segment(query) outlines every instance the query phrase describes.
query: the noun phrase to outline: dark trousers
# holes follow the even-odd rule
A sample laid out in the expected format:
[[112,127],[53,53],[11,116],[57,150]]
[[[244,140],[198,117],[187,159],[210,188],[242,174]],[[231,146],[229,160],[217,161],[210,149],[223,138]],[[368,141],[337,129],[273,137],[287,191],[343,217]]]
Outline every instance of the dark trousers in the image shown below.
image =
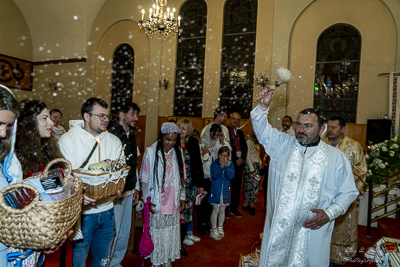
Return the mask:
[[230,210],[233,211],[237,211],[239,205],[241,188],[242,183],[243,169],[243,163],[242,166],[238,167],[239,166],[235,166],[235,176],[231,181],[231,199]]
[[205,179],[204,182],[204,191],[207,191],[207,195],[202,199],[201,205],[196,205],[196,209],[198,224],[198,228],[204,227],[209,224],[208,223],[210,219],[210,216],[211,206],[209,203],[209,197],[211,185],[211,183],[210,179]]
[[186,234],[188,226],[189,223],[181,223],[180,227],[181,233],[181,247],[183,247],[183,242],[186,236]]

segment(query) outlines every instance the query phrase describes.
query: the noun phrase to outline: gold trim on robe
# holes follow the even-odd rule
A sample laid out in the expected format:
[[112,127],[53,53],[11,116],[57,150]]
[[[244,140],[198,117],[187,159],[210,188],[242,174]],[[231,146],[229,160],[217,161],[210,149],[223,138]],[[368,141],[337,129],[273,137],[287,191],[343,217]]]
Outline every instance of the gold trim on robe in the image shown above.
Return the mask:
[[[351,259],[357,256],[358,248],[358,214],[357,201],[355,200],[344,215],[338,217],[335,221],[335,225],[332,236],[330,256],[330,262],[342,265],[346,264]],[[364,192],[364,186],[366,183],[367,165],[362,147],[358,142],[346,136],[344,137],[337,148],[343,152],[349,160],[351,165],[353,174],[358,192]],[[330,144],[328,137],[322,139],[328,144]]]

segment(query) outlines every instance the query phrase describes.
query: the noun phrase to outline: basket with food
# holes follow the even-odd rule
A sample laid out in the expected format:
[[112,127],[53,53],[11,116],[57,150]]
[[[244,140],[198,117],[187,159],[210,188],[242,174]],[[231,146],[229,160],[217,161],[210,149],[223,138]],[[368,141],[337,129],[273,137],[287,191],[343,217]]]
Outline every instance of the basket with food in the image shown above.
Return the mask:
[[106,160],[102,162],[90,164],[87,169],[80,168],[73,170],[73,175],[79,177],[83,182],[87,186],[85,190],[85,194],[89,197],[96,200],[108,197],[117,195],[123,192],[126,177],[129,173],[130,167],[126,165],[126,158],[122,151],[124,151],[124,146],[121,151],[120,157],[114,161]]
[[[80,179],[71,175],[71,166],[70,162],[64,159],[55,159],[48,164],[44,171],[37,176],[26,179],[21,183],[12,184],[7,186],[0,191],[0,241],[7,246],[22,249],[26,249],[41,250],[50,248],[60,243],[77,221],[81,214],[83,195],[83,185]],[[61,170],[57,175],[57,171],[49,169],[58,162],[60,162],[66,167],[62,170],[65,178],[62,178]]]

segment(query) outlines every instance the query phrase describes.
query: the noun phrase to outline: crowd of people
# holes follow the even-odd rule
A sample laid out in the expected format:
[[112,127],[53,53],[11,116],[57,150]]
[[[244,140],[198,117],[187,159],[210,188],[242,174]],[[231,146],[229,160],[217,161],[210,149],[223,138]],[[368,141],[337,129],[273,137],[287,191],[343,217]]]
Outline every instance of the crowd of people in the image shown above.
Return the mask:
[[[18,103],[8,88],[0,86],[0,135],[1,139],[0,158],[0,189],[11,183],[16,183],[41,171],[53,159],[64,158],[70,161],[73,169],[86,168],[92,163],[118,159],[123,148],[130,168],[123,191],[117,196],[95,200],[84,195],[82,213],[79,223],[81,237],[74,233],[73,242],[69,241],[63,246],[71,246],[73,266],[85,266],[90,251],[92,266],[120,266],[127,250],[132,220],[132,207],[136,205],[141,195],[144,201],[150,196],[150,236],[155,248],[149,256],[153,266],[169,266],[182,256],[189,256],[184,246],[190,246],[202,240],[194,234],[195,226],[199,236],[208,233],[217,242],[225,237],[224,227],[226,218],[230,216],[241,218],[239,210],[240,195],[243,201],[242,212],[246,211],[251,215],[255,215],[254,203],[258,201],[259,183],[265,173],[264,182],[267,212],[259,266],[327,266],[331,263],[338,267],[356,255],[352,252],[357,251],[356,215],[357,211],[355,200],[365,181],[366,167],[364,155],[360,144],[344,135],[345,121],[337,116],[327,122],[327,135],[324,139],[320,137],[324,128],[322,120],[312,108],[301,111],[294,126],[291,116],[285,116],[282,120],[282,128],[279,132],[268,123],[269,106],[273,93],[268,87],[260,93],[260,104],[250,113],[254,131],[246,137],[240,127],[241,115],[237,112],[229,114],[230,124],[225,126],[228,114],[218,107],[214,113],[214,120],[199,132],[193,126],[189,119],[163,123],[157,139],[153,144],[145,149],[141,166],[137,166],[137,158],[140,154],[135,136],[135,127],[140,111],[138,104],[128,101],[118,105],[116,117],[111,117],[108,105],[104,100],[95,97],[86,100],[81,109],[82,120],[70,120],[68,132],[61,126],[62,112],[58,109],[50,109],[40,100],[25,100]],[[61,256],[56,251],[62,243],[43,252],[49,253],[45,260],[46,266],[58,266]],[[0,243],[0,266],[13,266],[7,259],[7,247]],[[101,151],[92,154],[97,142],[101,142]],[[261,146],[265,148],[266,156],[262,159]]]

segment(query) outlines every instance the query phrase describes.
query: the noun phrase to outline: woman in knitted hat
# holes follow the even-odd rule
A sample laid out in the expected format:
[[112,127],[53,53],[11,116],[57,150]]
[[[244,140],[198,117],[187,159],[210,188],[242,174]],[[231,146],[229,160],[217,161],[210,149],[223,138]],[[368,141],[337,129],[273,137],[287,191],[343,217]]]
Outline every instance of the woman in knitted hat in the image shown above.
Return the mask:
[[142,164],[139,177],[142,182],[143,198],[151,197],[150,210],[150,234],[154,245],[154,249],[150,256],[153,266],[171,266],[171,263],[180,258],[181,241],[180,240],[180,221],[179,223],[180,212],[183,208],[185,203],[185,190],[184,181],[185,177],[183,156],[180,146],[180,130],[178,126],[171,122],[167,122],[162,125],[157,141],[147,148],[143,157]]

